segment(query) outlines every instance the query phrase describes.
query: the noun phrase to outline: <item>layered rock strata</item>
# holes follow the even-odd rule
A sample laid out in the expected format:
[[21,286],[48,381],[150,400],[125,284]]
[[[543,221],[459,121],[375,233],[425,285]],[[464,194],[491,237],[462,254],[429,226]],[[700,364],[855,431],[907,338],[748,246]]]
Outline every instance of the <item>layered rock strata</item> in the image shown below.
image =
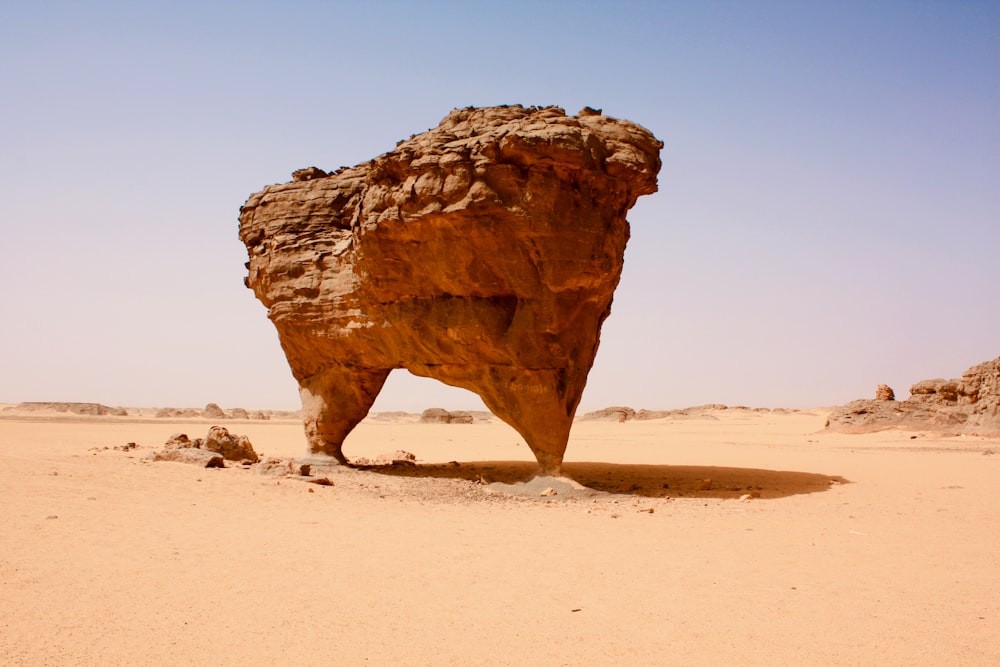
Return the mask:
[[982,435],[1000,435],[1000,356],[996,359],[974,366],[966,371],[960,379],[938,379],[924,380],[913,385],[910,390],[911,396],[904,401],[886,400],[857,400],[834,410],[828,418],[827,429],[851,433],[864,433],[896,428],[911,430],[928,430],[959,434]]
[[586,109],[574,118],[558,108],[508,107],[455,109],[436,128],[398,143],[395,149],[368,162],[330,174],[315,167],[296,171],[291,182],[270,186],[250,197],[240,211],[240,236],[249,253],[247,284],[267,308],[300,389],[310,453],[344,462],[343,439],[364,418],[391,370],[400,368],[478,393],[493,413],[514,427],[527,441],[544,471],[559,470],[574,416],[620,276],[629,229],[626,214],[639,196],[655,192],[662,143],[643,127]]

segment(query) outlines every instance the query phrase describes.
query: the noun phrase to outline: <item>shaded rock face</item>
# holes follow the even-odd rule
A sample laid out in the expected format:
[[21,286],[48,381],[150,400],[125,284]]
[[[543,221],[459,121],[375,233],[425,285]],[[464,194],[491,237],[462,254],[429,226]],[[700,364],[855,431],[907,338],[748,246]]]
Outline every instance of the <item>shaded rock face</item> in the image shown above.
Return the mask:
[[545,470],[559,468],[574,414],[597,349],[601,324],[609,313],[630,230],[625,215],[639,196],[656,191],[662,143],[641,126],[590,112],[572,118],[560,108],[508,107],[455,109],[436,128],[399,143],[395,149],[368,162],[330,174],[316,168],[299,170],[290,183],[270,186],[250,197],[240,211],[240,235],[249,253],[247,284],[268,309],[301,394],[310,452],[343,461],[342,440],[367,413],[391,370],[400,368],[478,393],[492,412],[521,432]]
[[1000,435],[1000,358],[969,368],[961,378],[949,380],[939,379],[923,380],[910,388],[911,397],[904,401],[884,400],[857,400],[833,411],[828,419],[827,428],[836,431],[862,433],[896,428],[982,435]]

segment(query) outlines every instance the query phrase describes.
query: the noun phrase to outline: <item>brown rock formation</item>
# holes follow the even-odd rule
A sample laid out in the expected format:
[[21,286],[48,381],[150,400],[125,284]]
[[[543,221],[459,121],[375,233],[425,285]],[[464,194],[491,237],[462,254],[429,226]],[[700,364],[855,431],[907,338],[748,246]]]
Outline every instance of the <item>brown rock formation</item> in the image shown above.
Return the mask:
[[601,324],[608,315],[629,234],[626,213],[640,195],[655,193],[661,143],[641,126],[590,111],[573,118],[559,108],[511,107],[454,109],[437,127],[368,162],[327,175],[315,168],[297,171],[292,182],[270,186],[250,197],[240,211],[240,235],[249,253],[247,284],[268,309],[302,396],[305,427],[312,454],[344,460],[342,441],[368,411],[391,370],[399,368],[476,392],[493,412],[521,433],[546,471],[559,469],[573,417],[597,349]]
[[876,389],[875,400],[880,401],[895,401],[895,396],[894,391],[887,385],[883,384],[879,384]]
[[257,463],[258,458],[249,439],[245,436],[230,434],[226,428],[219,426],[211,426],[202,446],[203,449],[219,453],[227,460],[238,461],[249,460]]
[[852,433],[863,433],[896,428],[912,430],[932,430],[945,432],[984,435],[1000,435],[1000,358],[969,368],[960,379],[946,380],[941,379],[923,380],[910,388],[911,397],[904,401],[884,400],[857,400],[835,410],[828,419],[827,429]]
[[[192,440],[184,433],[175,433],[165,442],[163,451],[154,455],[153,460],[182,460],[175,455],[168,453],[178,450],[186,450],[190,449],[217,454],[223,459],[234,461],[246,461],[257,462],[259,459],[249,439],[245,436],[230,434],[226,428],[219,426],[211,426],[205,438],[196,438]],[[191,460],[185,461],[201,463],[204,458],[191,453]]]
[[184,448],[166,449],[160,452],[151,453],[151,459],[156,462],[163,461],[177,462],[191,464],[207,468],[225,468],[223,457],[218,453],[191,447],[192,448]]

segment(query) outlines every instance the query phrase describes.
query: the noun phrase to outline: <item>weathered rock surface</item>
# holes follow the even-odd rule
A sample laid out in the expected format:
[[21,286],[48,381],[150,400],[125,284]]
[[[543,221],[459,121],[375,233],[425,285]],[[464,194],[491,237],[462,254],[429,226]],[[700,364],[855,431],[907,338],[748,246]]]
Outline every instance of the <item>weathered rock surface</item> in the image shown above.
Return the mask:
[[[205,439],[200,438],[190,439],[185,433],[175,433],[165,442],[162,451],[154,455],[153,460],[183,460],[182,455],[167,454],[179,450],[198,450],[219,455],[222,459],[234,461],[246,461],[257,462],[259,459],[249,439],[245,436],[230,434],[226,428],[219,426],[211,426]],[[186,462],[201,463],[204,457],[192,454]]]
[[910,390],[911,396],[904,401],[886,400],[856,400],[833,411],[828,419],[827,429],[851,433],[864,433],[896,428],[911,430],[931,430],[957,434],[1000,435],[1000,358],[969,368],[960,379],[947,380],[941,379],[924,380],[913,385]]
[[227,460],[238,461],[249,460],[256,463],[259,458],[247,436],[230,434],[226,428],[219,426],[211,426],[202,446],[203,449],[220,453]]
[[174,448],[166,449],[160,452],[152,453],[151,457],[153,461],[170,461],[191,464],[206,468],[225,467],[222,455],[215,452],[208,451],[201,449],[190,447],[188,448]]
[[291,461],[284,458],[272,457],[268,457],[261,460],[255,469],[255,474],[267,476],[281,476],[288,475],[293,473],[293,465]]
[[561,109],[512,107],[454,109],[435,129],[400,142],[394,150],[365,163],[328,174],[317,167],[297,171],[290,183],[270,186],[248,198],[240,212],[240,236],[249,253],[247,284],[268,309],[301,394],[310,453],[346,462],[342,449],[344,438],[364,418],[392,369],[403,369],[478,393],[491,411],[521,433],[545,471],[559,470],[574,416],[620,276],[629,227],[625,215],[639,196],[655,192],[662,143],[641,126],[588,111],[572,118]]
[[879,384],[876,389],[875,400],[878,401],[895,401],[895,395],[893,389],[887,385],[883,384]]

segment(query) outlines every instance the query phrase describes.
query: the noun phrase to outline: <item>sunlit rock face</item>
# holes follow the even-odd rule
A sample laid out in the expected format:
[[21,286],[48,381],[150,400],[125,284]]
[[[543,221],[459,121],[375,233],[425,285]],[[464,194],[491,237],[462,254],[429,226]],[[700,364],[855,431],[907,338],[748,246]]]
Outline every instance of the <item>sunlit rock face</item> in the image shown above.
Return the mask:
[[559,470],[573,418],[597,350],[601,325],[609,313],[630,229],[625,215],[639,196],[656,192],[662,143],[643,127],[587,108],[572,117],[559,108],[504,107],[454,109],[436,128],[398,143],[395,149],[363,164],[329,173],[315,167],[296,171],[291,182],[269,186],[248,198],[240,213],[240,236],[249,253],[247,285],[267,308],[300,389],[310,453],[343,461],[343,439],[367,413],[391,370],[399,368],[476,392],[497,416],[511,425],[525,438],[546,473]]
[[835,409],[828,418],[827,429],[851,433],[867,433],[893,428],[936,431],[948,433],[991,436],[1000,435],[1000,357],[969,368],[959,379],[932,379],[920,381],[910,388],[911,396],[904,401],[886,400],[857,400]]

